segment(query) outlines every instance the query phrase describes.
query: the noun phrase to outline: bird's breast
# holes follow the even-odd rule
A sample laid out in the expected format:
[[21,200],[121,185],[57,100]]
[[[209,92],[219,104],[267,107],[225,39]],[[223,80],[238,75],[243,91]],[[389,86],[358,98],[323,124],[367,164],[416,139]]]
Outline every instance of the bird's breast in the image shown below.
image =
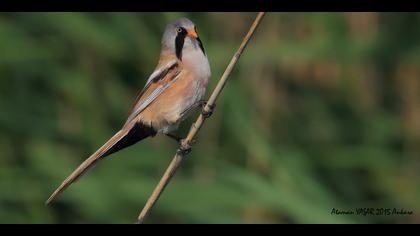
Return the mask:
[[198,101],[199,101],[204,97],[209,80],[211,76],[211,72],[209,63],[207,58],[201,50],[195,50],[185,55],[184,54],[183,64],[183,68],[185,68],[185,71],[189,73],[185,80],[187,83],[185,97],[185,102],[180,110],[181,110],[181,113],[192,106],[196,105]]
[[207,56],[200,50],[194,50],[190,52],[189,52],[184,55],[182,63],[184,68],[194,74],[194,78],[201,83],[203,83],[206,87],[208,82],[211,75],[211,72],[209,62]]
[[197,52],[185,54],[182,61],[181,69],[178,80],[152,103],[149,109],[150,111],[150,119],[158,133],[167,133],[177,128],[180,122],[188,117],[189,114],[199,105],[199,101],[204,97],[211,73],[209,64],[206,56],[200,51]]

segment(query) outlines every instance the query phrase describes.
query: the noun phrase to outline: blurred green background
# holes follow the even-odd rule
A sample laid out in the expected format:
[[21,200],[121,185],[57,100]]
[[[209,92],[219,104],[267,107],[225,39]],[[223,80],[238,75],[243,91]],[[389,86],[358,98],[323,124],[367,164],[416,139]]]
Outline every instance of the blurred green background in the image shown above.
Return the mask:
[[[198,142],[162,196],[148,219],[147,223],[420,223],[420,13],[268,13],[234,70],[218,102],[215,113],[199,133]],[[211,64],[213,76],[208,92],[213,89],[254,18],[256,13],[0,13],[0,223],[132,223],[172,158],[177,147],[176,143],[166,137],[155,137],[117,153],[103,161],[66,191],[50,206],[45,206],[44,201],[69,173],[117,131],[123,125],[133,101],[157,63],[160,47],[160,38],[166,24],[177,17],[187,16],[196,23]],[[395,208],[414,211],[414,215],[386,216],[331,215],[332,208],[347,211],[360,207]],[[191,123],[197,116],[197,112],[179,129],[178,134],[186,134]]]

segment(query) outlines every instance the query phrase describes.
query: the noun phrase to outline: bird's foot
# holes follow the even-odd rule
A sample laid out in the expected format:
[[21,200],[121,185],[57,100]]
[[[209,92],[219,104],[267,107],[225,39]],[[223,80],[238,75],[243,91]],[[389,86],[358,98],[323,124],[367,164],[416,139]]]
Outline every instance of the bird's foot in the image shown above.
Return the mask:
[[177,151],[177,154],[180,155],[184,156],[188,154],[191,150],[192,146],[195,142],[195,140],[193,140],[189,142],[184,139],[183,138],[180,142],[180,146]]
[[205,108],[207,104],[207,101],[203,100],[200,101],[202,109],[201,113],[205,118],[209,118],[213,113],[214,110],[216,106],[216,104],[209,105],[209,110],[207,111],[206,112]]

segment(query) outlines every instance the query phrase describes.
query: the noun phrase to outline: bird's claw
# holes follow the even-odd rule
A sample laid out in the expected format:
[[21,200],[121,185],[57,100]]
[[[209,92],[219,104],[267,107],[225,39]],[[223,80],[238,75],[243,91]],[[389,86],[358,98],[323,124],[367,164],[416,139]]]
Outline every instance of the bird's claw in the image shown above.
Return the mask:
[[207,101],[201,100],[201,104],[202,108],[201,114],[206,118],[208,118],[212,115],[214,110],[216,106],[216,104],[213,104],[208,106],[209,110],[207,111],[205,110],[207,103]]
[[177,154],[180,155],[184,156],[188,154],[191,150],[192,144],[195,143],[195,140],[193,140],[190,142],[188,142],[184,139],[183,138],[180,142],[180,146],[177,151]]

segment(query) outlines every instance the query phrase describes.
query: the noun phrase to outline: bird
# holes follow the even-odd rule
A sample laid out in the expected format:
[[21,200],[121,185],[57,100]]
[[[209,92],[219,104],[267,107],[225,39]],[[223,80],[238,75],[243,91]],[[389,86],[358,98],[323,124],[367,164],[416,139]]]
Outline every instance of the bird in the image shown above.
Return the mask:
[[[182,139],[171,133],[178,128],[179,124],[183,121],[197,108],[203,107],[206,103],[202,98],[205,94],[211,75],[209,62],[201,40],[198,35],[197,27],[189,18],[181,17],[166,25],[161,41],[161,49],[158,64],[149,77],[144,87],[137,96],[126,121],[120,130],[88,158],[77,167],[51,195],[45,203],[48,204],[101,160],[114,153],[130,146],[146,138],[160,134],[164,134],[182,143]],[[207,117],[211,115],[213,106],[207,111],[202,110],[202,114]],[[191,147],[187,147],[183,151],[188,152]]]

